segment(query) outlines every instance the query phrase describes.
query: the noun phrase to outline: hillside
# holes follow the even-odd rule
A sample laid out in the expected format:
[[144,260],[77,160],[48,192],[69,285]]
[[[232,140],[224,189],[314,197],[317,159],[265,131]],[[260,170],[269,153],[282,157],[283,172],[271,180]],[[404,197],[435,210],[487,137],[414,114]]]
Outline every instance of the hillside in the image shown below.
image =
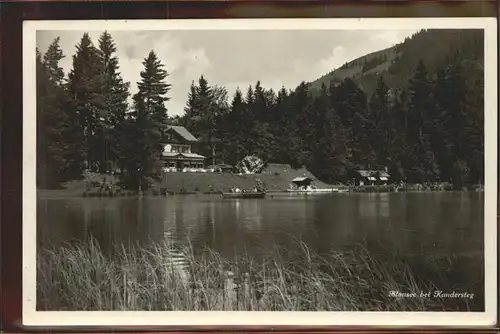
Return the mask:
[[318,90],[324,82],[327,86],[332,79],[337,84],[347,78],[351,78],[370,96],[375,89],[378,78],[382,75],[388,87],[395,89],[404,88],[421,58],[424,61],[431,75],[435,75],[436,69],[446,63],[451,51],[457,52],[460,56],[460,62],[467,77],[473,79],[482,74],[484,67],[484,34],[482,30],[447,30],[441,29],[439,30],[423,30],[395,46],[360,57],[308,84],[314,90]]

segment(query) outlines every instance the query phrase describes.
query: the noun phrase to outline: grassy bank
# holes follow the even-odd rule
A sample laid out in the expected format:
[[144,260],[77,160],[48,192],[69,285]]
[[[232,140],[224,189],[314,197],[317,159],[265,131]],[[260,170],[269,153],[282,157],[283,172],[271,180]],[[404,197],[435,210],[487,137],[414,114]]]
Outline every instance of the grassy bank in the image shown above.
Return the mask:
[[[305,169],[297,169],[279,172],[255,174],[254,175],[248,174],[210,173],[185,173],[179,172],[169,173],[165,173],[161,185],[164,188],[169,192],[177,193],[190,192],[202,192],[202,193],[226,191],[231,188],[236,187],[250,189],[254,187],[256,180],[261,180],[268,191],[283,191],[289,188],[292,179],[301,176],[307,176],[316,179],[310,172]],[[316,185],[321,188],[326,187],[334,187],[333,185],[329,185],[319,181],[315,181]]]
[[[407,293],[433,290],[432,284],[413,274],[408,264],[395,258],[391,261],[374,259],[363,247],[349,252],[332,252],[326,256],[314,255],[304,244],[298,253],[276,249],[272,256],[259,259],[246,255],[230,260],[208,249],[195,253],[188,247],[180,251],[186,256],[184,270],[172,264],[172,248],[167,244],[156,244],[146,248],[136,246],[131,249],[117,248],[117,254],[113,261],[106,257],[96,243],[92,241],[86,245],[81,244],[41,251],[38,256],[38,298],[37,307],[42,310],[261,310],[272,311],[325,310],[329,311],[378,310],[413,311],[454,309],[454,305],[446,305],[446,300],[427,298],[396,298],[388,296],[391,290]],[[424,268],[435,275],[450,271],[456,264],[454,258],[428,258]]]
[[[159,180],[151,179],[152,187],[144,194],[153,196],[162,194],[162,190],[169,194],[219,193],[233,187],[245,188],[249,189],[254,187],[257,179],[261,180],[269,191],[283,191],[289,188],[292,179],[299,176],[306,176],[316,179],[307,169],[287,169],[289,170],[271,171],[253,175],[247,175],[212,173],[196,173],[176,172],[164,173],[163,180]],[[120,188],[118,178],[114,176],[94,173],[88,173],[83,179],[71,181],[64,184],[60,189],[50,190],[43,189],[38,192],[43,196],[62,196],[114,197],[127,196],[136,196],[137,192]],[[315,181],[318,187],[335,187],[319,181]]]

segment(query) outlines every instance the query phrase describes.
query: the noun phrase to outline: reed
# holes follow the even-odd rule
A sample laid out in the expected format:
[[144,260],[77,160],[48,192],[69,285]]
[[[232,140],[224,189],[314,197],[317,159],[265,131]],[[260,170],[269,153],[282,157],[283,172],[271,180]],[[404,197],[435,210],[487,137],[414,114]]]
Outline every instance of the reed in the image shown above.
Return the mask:
[[[432,290],[433,286],[418,279],[404,262],[376,260],[363,246],[351,251],[333,251],[323,256],[313,253],[302,241],[297,252],[286,251],[277,248],[270,256],[257,257],[246,254],[230,259],[210,249],[195,251],[189,246],[177,250],[167,242],[153,244],[145,248],[138,245],[131,247],[116,246],[116,254],[109,258],[94,239],[86,242],[40,251],[38,257],[38,296],[37,309],[42,310],[184,310],[188,311],[205,310],[296,311],[405,311],[444,310],[443,300],[424,298],[395,298],[388,296],[391,290],[408,293]],[[443,264],[454,265],[451,259],[442,260],[439,264],[431,257],[428,266],[433,270],[443,270]],[[175,262],[180,257],[183,263]]]

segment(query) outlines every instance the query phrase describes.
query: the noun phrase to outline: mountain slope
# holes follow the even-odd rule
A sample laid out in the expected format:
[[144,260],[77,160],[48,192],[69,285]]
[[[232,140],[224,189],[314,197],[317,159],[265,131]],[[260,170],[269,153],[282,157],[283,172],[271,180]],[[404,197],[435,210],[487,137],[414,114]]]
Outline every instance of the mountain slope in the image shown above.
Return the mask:
[[324,82],[327,86],[332,79],[334,83],[339,83],[346,78],[352,78],[369,96],[374,92],[379,75],[383,77],[386,83],[390,88],[397,89],[405,87],[420,59],[424,61],[431,75],[435,75],[436,67],[441,67],[448,62],[451,55],[455,54],[462,66],[465,75],[473,80],[484,74],[484,32],[480,29],[440,29],[438,30],[423,30],[395,46],[369,54],[354,60],[310,83],[310,88],[314,91],[318,90]]

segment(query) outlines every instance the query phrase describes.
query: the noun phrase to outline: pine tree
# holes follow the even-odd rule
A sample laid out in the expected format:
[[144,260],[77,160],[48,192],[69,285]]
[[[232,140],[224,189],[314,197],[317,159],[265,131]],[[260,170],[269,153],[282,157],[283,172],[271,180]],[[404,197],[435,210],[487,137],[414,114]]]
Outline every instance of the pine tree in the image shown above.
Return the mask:
[[316,112],[315,119],[315,125],[313,129],[316,144],[313,148],[313,162],[308,166],[319,179],[332,183],[343,180],[346,174],[347,162],[348,155],[347,142],[340,121],[331,104],[330,97],[328,96],[329,90],[323,83],[318,96],[314,100],[313,105]]
[[294,93],[291,97],[291,106],[293,114],[292,117],[296,130],[290,133],[296,138],[292,138],[291,142],[294,143],[294,146],[296,161],[298,165],[308,165],[311,163],[312,155],[312,147],[316,145],[314,135],[310,130],[314,125],[315,120],[314,115],[314,109],[312,105],[313,100],[306,83],[302,82],[296,89]]
[[70,137],[72,129],[71,124],[65,109],[68,99],[63,87],[63,82],[64,74],[63,70],[59,65],[59,61],[65,57],[61,51],[58,37],[51,44],[43,57],[37,48],[36,55],[37,93],[37,184],[41,187],[57,187],[62,182],[68,179],[70,175],[68,171],[70,164]]
[[434,112],[434,101],[432,93],[432,84],[429,79],[426,67],[422,59],[418,64],[413,77],[410,80],[409,93],[410,97],[408,106],[409,110],[408,129],[408,136],[407,141],[410,146],[412,159],[406,167],[408,171],[410,181],[415,182],[421,182],[433,180],[439,173],[439,169],[434,154],[431,149],[430,144],[430,134],[432,127],[431,116]]
[[340,122],[340,126],[345,132],[351,165],[351,169],[365,168],[376,160],[376,156],[371,149],[370,140],[368,136],[370,125],[367,113],[367,99],[366,95],[355,83],[352,79],[346,77],[337,88],[332,81],[329,87],[329,95],[332,107],[336,113]]
[[80,144],[81,148],[75,152],[74,161],[75,169],[79,169],[85,163],[88,169],[96,171],[98,166],[98,156],[96,151],[99,147],[99,143],[97,139],[96,132],[100,121],[99,116],[106,107],[103,96],[101,95],[102,89],[101,77],[102,69],[100,62],[98,50],[94,46],[88,34],[85,33],[76,47],[77,51],[73,58],[73,68],[69,74],[68,86],[67,86],[69,94],[72,99],[71,114],[77,115],[79,132],[75,136],[81,138]]
[[245,133],[244,114],[246,109],[241,90],[237,88],[232,100],[229,112],[223,116],[219,125],[219,134],[222,143],[221,148],[221,156],[224,162],[235,165],[235,164],[246,156],[245,145],[246,136]]
[[391,148],[389,157],[388,166],[391,179],[398,182],[406,180],[406,175],[403,166],[408,165],[403,162],[408,160],[412,153],[408,150],[407,139],[408,116],[407,99],[407,94],[405,90],[400,91],[390,109],[391,121],[393,132],[392,140],[389,144]]
[[150,185],[150,178],[155,176],[155,172],[154,167],[156,162],[160,157],[162,150],[162,140],[168,123],[167,110],[165,103],[170,99],[166,96],[171,86],[165,82],[168,75],[154,51],[151,51],[143,62],[144,69],[140,72],[141,80],[137,84],[139,91],[133,96],[134,106],[129,120],[125,129],[126,134],[125,141],[126,141],[125,150],[127,166],[126,165],[127,172],[124,182],[129,188],[143,190],[147,189]]
[[454,138],[449,130],[452,114],[455,111],[451,109],[454,97],[451,93],[448,80],[446,78],[446,72],[439,69],[434,87],[434,94],[436,101],[436,118],[431,136],[431,145],[440,167],[440,178],[442,181],[451,182],[453,175],[453,167],[455,158],[453,156],[453,144]]
[[291,131],[297,130],[293,126],[291,108],[290,109],[291,100],[289,96],[290,92],[283,87],[279,90],[273,112],[273,126],[271,129],[275,140],[273,157],[273,161],[280,163],[292,163],[293,159],[292,156],[295,142],[290,142],[291,136],[290,130]]
[[438,131],[436,131],[437,140],[441,142],[439,153],[443,177],[457,186],[464,186],[469,180],[469,166],[468,162],[473,152],[468,149],[471,142],[469,137],[470,131],[469,114],[472,115],[466,108],[467,91],[465,79],[462,74],[461,67],[457,65],[457,61],[451,61],[444,70],[439,73],[435,88],[436,103],[440,112],[440,119],[436,121]]
[[485,151],[484,140],[484,117],[485,113],[484,104],[484,78],[479,76],[476,80],[472,80],[468,85],[466,98],[465,99],[465,113],[467,116],[464,134],[467,145],[465,154],[468,158],[468,164],[470,168],[470,177],[469,182],[473,184],[484,184],[484,155]]
[[[65,57],[60,47],[60,37],[57,37],[49,46],[46,53],[43,57],[43,63],[46,68],[47,72],[48,79],[55,84],[62,87],[64,76],[64,70],[60,67],[59,62]],[[39,51],[37,51],[37,57],[40,57]]]
[[124,162],[122,157],[123,149],[120,144],[123,134],[125,118],[128,107],[129,88],[130,84],[123,81],[119,72],[118,58],[114,55],[117,49],[115,44],[110,34],[106,31],[99,37],[99,59],[102,70],[101,75],[101,94],[105,104],[105,108],[99,110],[98,119],[96,130],[97,135],[96,142],[97,142],[96,153],[99,164],[100,172],[108,172],[112,164],[118,162],[123,168]]
[[194,133],[196,129],[193,129],[195,121],[199,115],[200,109],[198,105],[197,90],[196,86],[193,81],[192,81],[188,95],[188,99],[185,106],[184,110],[185,114],[181,118],[181,123],[185,128]]
[[370,113],[368,117],[370,124],[368,131],[370,138],[370,145],[377,156],[377,160],[373,162],[380,166],[384,166],[387,164],[389,155],[390,144],[392,137],[392,131],[389,116],[389,107],[388,94],[389,90],[382,76],[380,76],[378,82],[377,87],[370,101]]

